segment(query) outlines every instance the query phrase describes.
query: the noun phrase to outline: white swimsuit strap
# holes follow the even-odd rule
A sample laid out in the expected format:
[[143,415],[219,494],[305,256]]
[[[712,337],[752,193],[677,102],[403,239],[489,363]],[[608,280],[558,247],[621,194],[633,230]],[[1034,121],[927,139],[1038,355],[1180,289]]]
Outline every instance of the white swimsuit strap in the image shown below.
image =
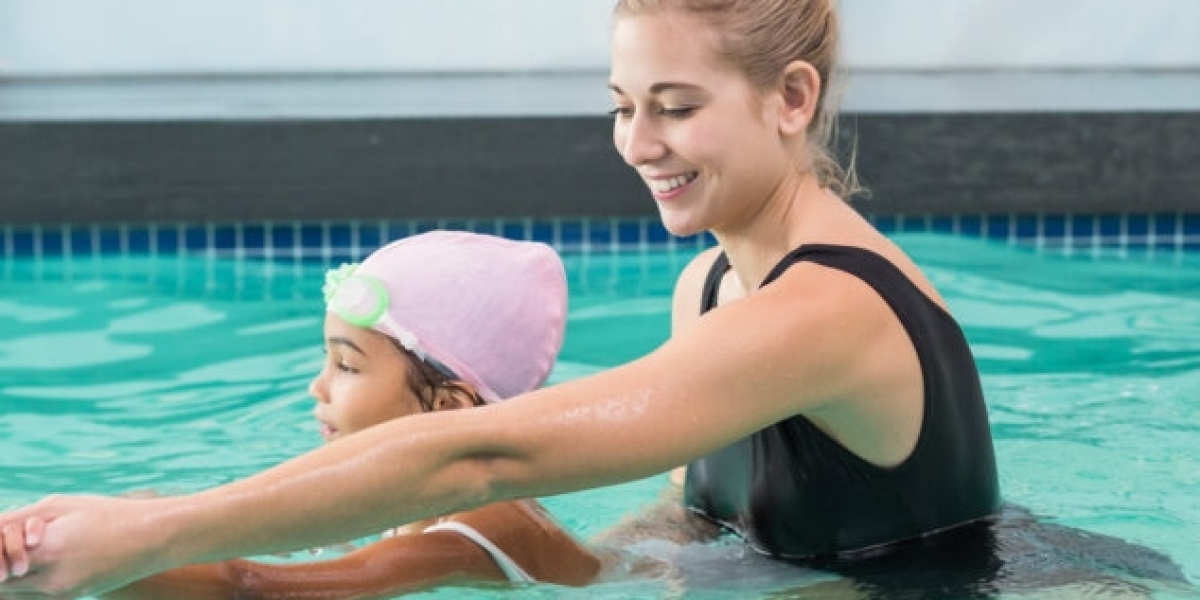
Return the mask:
[[425,528],[423,532],[451,531],[459,534],[469,539],[481,547],[490,555],[501,570],[510,581],[517,582],[532,583],[537,581],[526,572],[510,557],[501,549],[475,529],[463,523],[454,521],[444,521]]

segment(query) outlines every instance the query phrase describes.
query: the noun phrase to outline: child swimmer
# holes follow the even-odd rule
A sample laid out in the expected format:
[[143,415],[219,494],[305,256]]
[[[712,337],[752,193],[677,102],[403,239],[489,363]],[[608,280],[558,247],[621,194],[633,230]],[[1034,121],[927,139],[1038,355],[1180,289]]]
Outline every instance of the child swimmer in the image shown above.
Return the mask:
[[[330,443],[387,420],[414,414],[484,406],[535,389],[545,381],[561,348],[566,318],[567,290],[562,262],[549,246],[463,232],[435,231],[402,239],[377,250],[358,265],[345,265],[326,274],[325,364],[310,385],[322,436]],[[542,582],[580,587],[595,580],[606,562],[563,530],[535,500],[515,500],[408,524],[386,533],[383,539],[334,560],[275,565],[241,559],[182,567],[135,582],[101,597],[111,600],[265,598],[384,598],[445,584],[497,581]]]

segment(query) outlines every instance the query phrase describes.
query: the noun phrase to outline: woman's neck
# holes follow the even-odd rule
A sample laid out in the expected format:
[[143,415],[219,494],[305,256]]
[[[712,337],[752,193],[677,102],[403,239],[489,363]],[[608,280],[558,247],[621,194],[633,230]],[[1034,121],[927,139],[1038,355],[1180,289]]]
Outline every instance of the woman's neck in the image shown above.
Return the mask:
[[807,173],[787,178],[757,212],[751,216],[739,227],[716,230],[712,232],[729,260],[732,269],[745,290],[751,291],[757,288],[775,266],[787,253],[803,244],[826,240],[832,227],[831,221],[840,213],[839,206],[845,208],[844,202],[827,189],[820,187],[816,178]]

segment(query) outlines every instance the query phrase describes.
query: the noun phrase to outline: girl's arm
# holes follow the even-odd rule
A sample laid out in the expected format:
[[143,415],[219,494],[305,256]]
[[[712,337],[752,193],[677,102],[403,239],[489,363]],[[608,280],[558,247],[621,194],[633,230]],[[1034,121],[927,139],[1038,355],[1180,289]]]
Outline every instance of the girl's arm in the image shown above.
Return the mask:
[[485,552],[461,536],[439,533],[396,536],[383,540],[336,559],[308,563],[270,564],[238,559],[211,564],[185,566],[152,576],[101,596],[105,600],[242,600],[261,600],[303,597],[314,599],[387,598],[445,583],[503,579],[502,575]]
[[166,598],[182,600],[226,600],[238,598],[232,570],[232,564],[243,561],[232,560],[218,563],[184,566],[151,576],[114,591],[98,596],[105,600],[152,600]]
[[[155,575],[101,596],[105,600],[227,600],[231,599],[260,600],[295,598],[334,599],[388,598],[449,583],[507,580],[493,558],[475,543],[452,531],[402,534],[377,542],[338,558],[319,562],[270,564],[237,559],[218,563],[187,566]],[[539,581],[567,585],[583,585],[593,580],[601,569],[600,559],[579,544],[553,522],[535,502],[504,502],[453,516],[449,519],[469,525],[505,551],[519,566]]]

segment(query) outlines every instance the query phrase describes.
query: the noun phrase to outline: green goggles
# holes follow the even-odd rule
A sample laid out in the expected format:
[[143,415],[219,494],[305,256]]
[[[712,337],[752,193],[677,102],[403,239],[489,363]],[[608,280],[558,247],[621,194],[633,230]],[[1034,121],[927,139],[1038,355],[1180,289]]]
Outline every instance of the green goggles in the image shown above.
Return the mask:
[[390,298],[386,288],[380,280],[369,275],[357,273],[358,263],[340,265],[341,267],[327,271],[322,290],[328,311],[333,313],[349,324],[359,327],[378,330],[392,338],[403,348],[450,379],[461,379],[449,367],[424,351],[415,334],[395,321],[388,312]]

